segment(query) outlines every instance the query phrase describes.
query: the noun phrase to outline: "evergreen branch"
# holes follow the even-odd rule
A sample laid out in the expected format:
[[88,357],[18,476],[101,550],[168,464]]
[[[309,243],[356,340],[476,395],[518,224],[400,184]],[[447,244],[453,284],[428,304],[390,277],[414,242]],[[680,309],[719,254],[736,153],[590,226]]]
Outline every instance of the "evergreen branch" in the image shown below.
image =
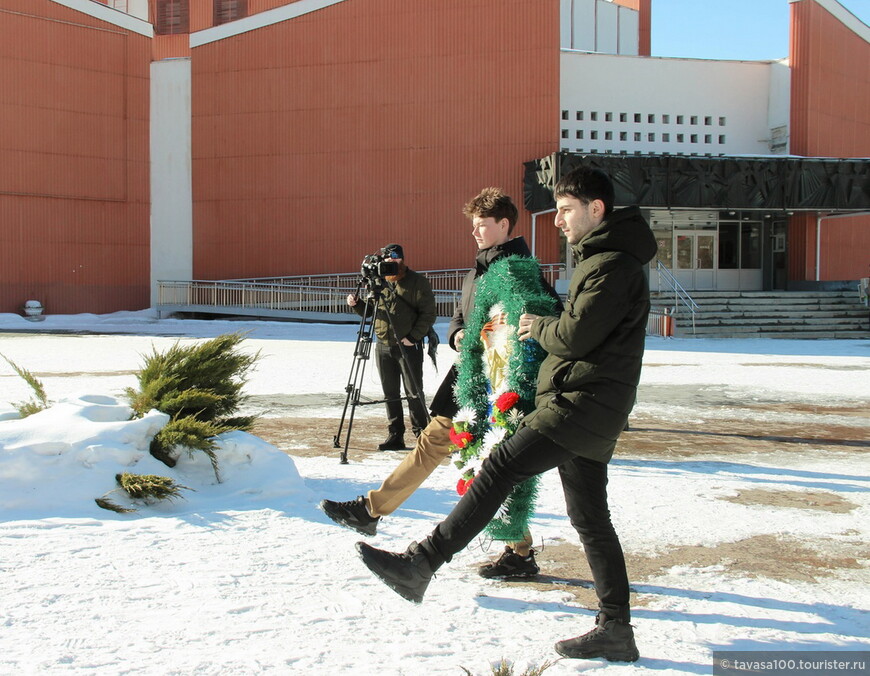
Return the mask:
[[[95,499],[95,503],[100,507],[104,509],[118,513],[132,513],[137,511],[136,509],[123,507],[113,502],[104,496]],[[112,491],[111,491],[105,495],[109,495]]]
[[36,401],[21,402],[13,404],[21,417],[23,418],[48,408],[50,404],[43,385],[30,371],[21,367],[4,355],[0,354],[16,373],[19,376],[28,384],[33,391],[36,397]]
[[188,487],[176,483],[170,478],[157,475],[142,475],[125,472],[116,475],[115,479],[119,486],[132,498],[148,501],[159,500],[172,500],[182,497],[181,489],[192,490]]

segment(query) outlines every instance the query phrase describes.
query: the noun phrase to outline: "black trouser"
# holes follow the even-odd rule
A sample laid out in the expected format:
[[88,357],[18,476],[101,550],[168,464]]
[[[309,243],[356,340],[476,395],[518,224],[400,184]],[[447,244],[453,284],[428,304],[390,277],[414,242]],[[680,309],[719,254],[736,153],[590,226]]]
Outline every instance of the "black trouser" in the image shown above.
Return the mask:
[[629,587],[622,548],[611,522],[607,499],[607,465],[575,455],[530,428],[523,427],[485,460],[471,487],[451,512],[421,545],[433,561],[450,561],[453,555],[465,548],[490,521],[515,485],[533,476],[558,466],[563,487],[568,515],[582,542],[592,573],[601,612],[610,618],[629,620]]
[[[388,420],[388,429],[390,434],[403,435],[405,430],[400,387],[400,380],[407,396],[411,397],[408,401],[409,415],[415,436],[428,425],[425,400],[418,398],[414,383],[420,388],[420,394],[422,398],[423,374],[423,345],[418,343],[412,346],[390,346],[379,341],[376,345],[376,362],[383,390]],[[406,359],[400,358],[403,350]]]

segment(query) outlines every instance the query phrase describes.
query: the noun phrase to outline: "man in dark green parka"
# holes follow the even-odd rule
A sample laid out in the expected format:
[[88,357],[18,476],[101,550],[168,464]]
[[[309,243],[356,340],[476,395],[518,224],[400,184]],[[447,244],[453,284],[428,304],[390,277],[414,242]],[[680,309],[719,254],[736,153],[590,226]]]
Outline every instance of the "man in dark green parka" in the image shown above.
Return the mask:
[[576,658],[602,657],[614,661],[636,661],[639,656],[630,623],[629,586],[622,549],[612,524],[607,499],[607,465],[633,405],[640,375],[649,305],[649,292],[644,269],[658,249],[652,232],[636,207],[613,211],[614,191],[610,179],[600,170],[581,167],[563,177],[554,188],[557,210],[555,221],[573,247],[576,262],[564,311],[557,317],[520,316],[519,339],[536,339],[548,353],[539,372],[535,410],[526,416],[520,429],[491,453],[470,488],[446,519],[421,543],[412,543],[405,553],[386,552],[359,542],[358,549],[365,564],[392,589],[409,600],[420,602],[435,571],[469,543],[493,517],[514,485],[557,466],[572,526],[578,531],[593,577],[600,608],[593,631],[555,644],[559,655]]
[[[384,284],[380,287],[382,302],[378,305],[373,327],[378,340],[375,347],[375,356],[384,394],[388,421],[388,436],[378,450],[400,450],[406,448],[404,440],[405,427],[400,382],[408,400],[409,415],[414,436],[418,437],[429,421],[423,396],[423,341],[436,319],[436,302],[429,282],[424,276],[407,267],[402,247],[398,244],[390,244],[382,249],[383,255],[396,264],[398,274],[386,276]],[[346,301],[360,315],[368,308],[352,293]]]

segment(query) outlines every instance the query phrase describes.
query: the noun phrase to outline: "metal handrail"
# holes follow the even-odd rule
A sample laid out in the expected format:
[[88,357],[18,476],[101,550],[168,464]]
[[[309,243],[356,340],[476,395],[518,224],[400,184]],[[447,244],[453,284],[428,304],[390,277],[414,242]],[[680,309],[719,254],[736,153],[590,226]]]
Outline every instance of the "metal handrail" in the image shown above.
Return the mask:
[[659,282],[659,289],[663,288],[663,277],[667,286],[674,294],[674,302],[672,313],[676,315],[679,304],[683,304],[691,315],[692,323],[692,333],[695,334],[695,321],[696,313],[700,311],[700,307],[692,298],[672,273],[661,261],[657,259],[656,264]]
[[[360,273],[338,273],[334,274],[304,275],[266,278],[221,280],[158,280],[157,309],[170,311],[231,312],[255,311],[260,314],[274,316],[287,316],[291,313],[323,313],[333,315],[355,315],[354,310],[346,304],[346,296],[357,289]],[[451,317],[460,296],[462,281],[468,271],[464,270],[422,271],[432,286],[436,302],[436,312],[439,317]],[[545,277],[552,285],[563,268],[560,264],[541,265]]]
[[[331,273],[296,275],[290,275],[275,277],[225,279],[219,281],[226,282],[294,284],[324,286],[340,286],[344,288],[354,288],[360,276],[360,272],[348,272],[346,273]],[[461,290],[462,281],[468,272],[467,268],[451,269],[420,271],[427,279],[434,290]],[[549,284],[554,285],[556,281],[565,270],[564,264],[540,264],[541,272]]]

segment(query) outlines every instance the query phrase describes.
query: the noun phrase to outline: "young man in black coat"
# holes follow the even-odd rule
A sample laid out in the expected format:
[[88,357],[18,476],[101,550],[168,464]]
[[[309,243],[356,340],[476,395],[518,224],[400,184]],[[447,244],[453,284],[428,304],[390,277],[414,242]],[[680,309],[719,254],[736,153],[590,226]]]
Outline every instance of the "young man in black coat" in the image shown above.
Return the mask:
[[650,295],[644,269],[658,248],[651,230],[636,206],[613,211],[614,191],[610,179],[601,171],[584,166],[563,177],[554,188],[557,210],[555,222],[572,246],[576,261],[565,309],[558,317],[520,316],[519,339],[535,338],[548,353],[539,372],[535,410],[525,417],[519,431],[492,451],[472,485],[447,518],[424,541],[412,543],[405,553],[386,552],[360,542],[357,546],[364,563],[391,588],[410,601],[420,602],[435,571],[462,549],[487,525],[515,484],[553,468],[558,468],[572,525],[579,534],[593,577],[600,606],[593,631],[555,644],[558,654],[575,658],[603,657],[613,661],[636,661],[639,656],[630,623],[629,586],[621,545],[611,522],[607,498],[607,466],[632,407],[641,370]]

